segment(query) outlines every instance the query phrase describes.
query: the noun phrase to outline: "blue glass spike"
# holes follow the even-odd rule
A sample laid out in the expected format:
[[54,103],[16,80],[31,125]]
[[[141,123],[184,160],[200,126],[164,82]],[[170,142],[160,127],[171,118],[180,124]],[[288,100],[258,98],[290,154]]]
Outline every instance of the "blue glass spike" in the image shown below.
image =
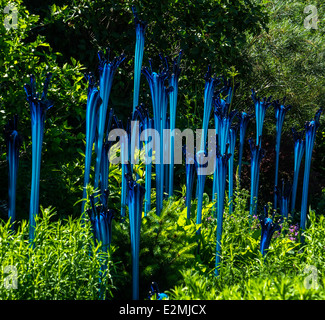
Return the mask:
[[292,190],[291,207],[291,213],[294,214],[295,212],[296,197],[298,184],[298,180],[301,162],[305,151],[305,142],[304,138],[305,134],[305,130],[300,130],[302,131],[297,132],[295,128],[292,128],[293,137],[294,141],[294,174]]
[[29,239],[33,246],[35,226],[35,218],[38,214],[39,210],[39,196],[40,178],[41,156],[43,139],[45,116],[48,109],[54,104],[47,99],[47,95],[51,74],[48,73],[45,80],[41,99],[39,99],[39,95],[36,91],[36,79],[34,75],[30,75],[30,84],[25,84],[24,86],[27,102],[29,103],[31,115],[32,139],[32,171],[31,192],[30,205],[29,220],[30,222]]
[[266,112],[268,108],[271,104],[271,96],[267,98],[266,97],[261,100],[259,97],[258,98],[254,89],[252,89],[252,94],[251,96],[253,100],[255,107],[256,128],[256,145],[260,146],[261,148],[261,142],[263,130],[263,126]]
[[[286,113],[291,109],[290,105],[286,106],[284,105],[285,101],[285,96],[282,103],[277,100],[272,103],[274,107],[275,111],[276,125],[276,133],[275,154],[276,152],[275,160],[276,158],[275,165],[275,180],[274,185],[277,186],[278,184],[279,159],[280,151],[281,136],[283,124],[284,122]],[[277,198],[277,194],[275,191],[274,196],[274,206],[276,210],[276,207],[278,202]]]
[[260,251],[264,257],[270,245],[271,240],[273,235],[275,231],[281,231],[281,229],[279,225],[279,222],[276,222],[274,218],[274,213],[272,217],[268,217],[268,207],[266,206],[265,205],[264,210],[265,213],[258,216],[262,228],[260,246]]
[[[320,125],[320,116],[322,112],[322,109],[319,109],[316,113],[314,117],[311,121],[306,122],[305,127],[306,132],[305,137],[305,167],[304,172],[303,189],[302,198],[301,211],[300,228],[305,231],[306,225],[307,212],[308,204],[308,197],[309,181],[311,165],[312,155],[313,150],[316,137],[316,132]],[[304,241],[304,238],[301,239]]]
[[16,115],[8,121],[4,128],[4,133],[6,145],[6,151],[8,167],[8,218],[10,219],[12,230],[14,227],[14,223],[16,219],[16,199],[17,181],[19,161],[19,150],[22,143],[22,139],[18,132],[18,115]]

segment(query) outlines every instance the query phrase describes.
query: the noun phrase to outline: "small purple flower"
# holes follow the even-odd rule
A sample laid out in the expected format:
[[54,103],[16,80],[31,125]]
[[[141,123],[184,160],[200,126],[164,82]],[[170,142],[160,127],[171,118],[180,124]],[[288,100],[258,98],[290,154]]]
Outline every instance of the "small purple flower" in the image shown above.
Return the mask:
[[206,218],[206,221],[209,223],[213,222],[214,220],[215,222],[215,218],[212,216],[210,216]]
[[296,225],[292,225],[289,227],[288,234],[290,240],[295,241],[297,240],[297,237],[299,233],[299,228],[298,224],[294,224]]
[[273,235],[273,238],[278,238],[280,236],[280,232],[279,231],[275,231]]

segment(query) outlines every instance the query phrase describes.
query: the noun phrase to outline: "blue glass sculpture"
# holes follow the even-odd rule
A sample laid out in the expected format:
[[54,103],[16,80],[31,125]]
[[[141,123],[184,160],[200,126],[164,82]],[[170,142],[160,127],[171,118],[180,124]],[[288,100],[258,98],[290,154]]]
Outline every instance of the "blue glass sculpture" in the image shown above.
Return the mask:
[[195,157],[188,152],[187,153],[186,146],[184,146],[183,151],[185,158],[186,179],[186,192],[185,205],[187,209],[187,219],[189,220],[191,216],[191,204],[193,189],[195,173],[195,165],[196,167],[195,161]]
[[250,203],[250,213],[251,217],[256,214],[257,208],[258,195],[259,181],[260,165],[261,161],[265,154],[265,151],[260,146],[255,144],[252,138],[249,141],[250,146],[251,162],[251,182]]
[[[204,151],[198,151],[196,154],[195,163],[197,174],[197,208],[196,223],[197,225],[201,224],[202,218],[203,194],[204,192],[204,187],[206,179],[205,169],[205,164],[201,164],[201,158],[205,157],[207,156],[207,152],[206,150]],[[200,234],[201,230],[200,227],[197,231],[197,234]]]
[[[311,164],[312,154],[313,149],[316,136],[316,132],[320,125],[319,119],[323,109],[319,109],[316,113],[313,120],[306,122],[305,125],[306,134],[305,139],[305,165],[304,174],[303,187],[302,198],[301,211],[300,228],[305,231],[306,225],[307,208],[308,202],[308,194],[309,180]],[[304,239],[302,236],[302,241]]]
[[30,223],[29,238],[31,243],[33,244],[35,227],[35,216],[37,216],[39,212],[39,196],[40,178],[41,156],[42,147],[44,131],[44,127],[46,112],[53,104],[47,99],[47,95],[49,84],[52,74],[48,73],[44,82],[43,91],[40,99],[36,88],[36,80],[33,74],[30,77],[30,84],[25,84],[24,87],[30,107],[32,132],[32,172],[31,191],[30,208],[29,217]]
[[96,245],[100,244],[102,251],[107,252],[110,248],[112,237],[112,222],[115,214],[114,210],[108,208],[108,197],[109,193],[107,188],[104,193],[102,198],[103,202],[100,204],[96,205],[94,195],[90,195],[91,208],[87,210],[91,223],[95,241]]
[[302,130],[298,132],[295,128],[292,128],[293,137],[294,141],[294,173],[292,189],[291,206],[291,213],[294,214],[295,210],[296,198],[299,174],[301,162],[305,151],[305,142],[304,138],[305,134],[305,130]]
[[130,231],[131,244],[132,264],[132,296],[133,300],[139,300],[139,261],[140,239],[140,231],[142,214],[142,210],[143,202],[145,194],[145,189],[141,185],[134,181],[130,173],[127,173],[126,176],[127,180],[128,192],[127,196],[128,202],[129,213]]
[[99,186],[99,182],[101,163],[103,143],[105,133],[105,129],[109,98],[113,82],[114,76],[118,67],[122,62],[125,58],[124,53],[116,57],[111,61],[109,61],[110,51],[108,48],[106,51],[106,57],[102,51],[99,51],[98,55],[99,59],[99,83],[100,97],[102,102],[100,107],[98,111],[98,120],[97,127],[98,133],[96,151],[97,155],[96,157],[95,174],[95,178],[94,187],[96,190]]
[[211,67],[209,64],[208,69],[208,70],[205,75],[205,79],[204,100],[204,110],[202,126],[203,133],[201,138],[200,151],[204,151],[207,141],[208,126],[213,106],[213,102],[214,92],[216,88],[216,87],[220,82],[220,80],[211,74]]
[[216,246],[216,251],[215,272],[215,276],[219,276],[221,256],[221,243],[223,224],[224,206],[225,190],[226,184],[227,168],[227,164],[232,154],[227,154],[228,146],[227,144],[226,149],[224,154],[217,152],[216,164],[217,178],[217,186],[216,191],[218,196],[217,201],[217,223]]
[[229,207],[229,213],[231,214],[233,211],[234,199],[233,195],[234,183],[233,184],[234,176],[234,157],[236,142],[237,134],[239,126],[238,122],[237,124],[231,126],[229,132],[228,142],[229,146],[229,152],[231,155],[228,162],[228,187]]
[[158,284],[156,282],[152,282],[150,288],[149,294],[148,296],[149,300],[152,300],[152,297],[156,296],[156,299],[159,300],[168,300],[169,298],[167,294],[165,293],[160,292],[159,287],[158,289]]
[[133,111],[134,113],[135,109],[139,104],[140,81],[142,64],[143,58],[145,38],[145,30],[147,26],[147,24],[145,21],[141,21],[138,17],[138,15],[135,6],[132,6],[132,10],[134,17],[136,36],[135,56],[134,65],[134,81],[133,104]]
[[239,133],[238,162],[238,182],[240,183],[241,174],[242,168],[242,161],[244,146],[246,133],[249,122],[249,121],[253,116],[254,115],[243,111],[241,113],[237,113],[237,116],[239,120]]
[[271,240],[273,235],[275,231],[281,231],[281,229],[278,222],[276,222],[274,218],[275,214],[272,215],[272,217],[268,217],[268,208],[266,205],[264,208],[264,214],[259,215],[259,218],[262,230],[261,232],[260,251],[264,257],[270,245]]
[[[85,199],[87,195],[86,192],[86,186],[89,184],[92,153],[93,146],[95,139],[97,120],[97,114],[100,103],[101,105],[101,100],[99,92],[95,85],[95,81],[93,76],[90,72],[86,77],[88,81],[88,90],[86,112],[86,137],[85,160],[84,180],[83,191],[83,199]],[[82,205],[82,215],[84,212],[85,200],[83,200]]]
[[6,155],[8,166],[8,204],[8,217],[13,228],[13,224],[16,220],[16,200],[17,180],[19,161],[19,150],[22,143],[22,139],[18,132],[18,115],[15,115],[13,119],[10,119],[4,128],[4,132],[6,144]]
[[170,107],[170,130],[171,134],[170,139],[170,154],[169,177],[169,183],[168,194],[170,198],[173,195],[174,191],[174,145],[175,147],[173,131],[175,129],[176,121],[177,100],[178,92],[178,85],[180,74],[182,69],[180,67],[180,62],[183,52],[181,49],[178,55],[173,61],[172,64],[172,68],[170,71],[171,74],[169,80],[169,84],[173,89],[169,95]]
[[[230,104],[221,99],[218,97],[214,99],[215,111],[214,109],[215,119],[215,123],[218,140],[218,152],[223,155],[226,151],[229,135],[231,125],[234,118],[237,112],[237,110],[229,111]],[[215,171],[213,181],[212,200],[215,200],[215,195],[219,193],[217,193],[217,185],[218,181],[217,176],[217,171]]]
[[[101,204],[97,205],[95,203],[94,195],[90,195],[91,208],[87,210],[90,220],[92,228],[94,239],[95,245],[99,245],[102,252],[108,252],[110,249],[112,237],[112,222],[115,215],[114,210],[108,208],[108,198],[109,192],[107,188],[101,196],[102,202]],[[100,299],[104,298],[105,287],[103,284],[102,280],[105,276],[107,272],[108,267],[107,262],[103,263],[100,256],[100,264],[101,262],[99,277],[100,288],[99,297]]]
[[276,206],[280,209],[280,213],[282,217],[287,219],[290,211],[290,207],[289,206],[290,202],[290,198],[292,190],[292,184],[289,182],[285,182],[282,178],[281,187],[276,186],[275,188],[275,192],[277,193],[278,206]]
[[145,76],[149,84],[151,94],[153,109],[153,117],[154,129],[159,133],[160,139],[160,145],[159,149],[160,159],[156,158],[156,214],[159,216],[161,212],[163,205],[164,170],[163,152],[164,146],[163,131],[166,125],[166,119],[168,103],[168,96],[173,89],[172,87],[165,88],[165,81],[168,81],[169,74],[167,68],[163,66],[160,67],[158,73],[154,72],[153,73],[151,60],[149,60],[150,68],[146,67],[142,67],[142,72]]
[[272,97],[266,98],[266,97],[261,100],[260,98],[256,96],[256,92],[252,88],[252,94],[251,96],[253,100],[255,108],[256,128],[256,145],[260,146],[261,148],[261,142],[263,130],[263,126],[266,112],[268,108],[271,104],[271,101],[270,101]]
[[[281,135],[282,129],[286,113],[291,109],[290,105],[285,106],[285,99],[284,97],[282,103],[281,103],[277,100],[272,102],[275,110],[276,126],[276,135],[275,154],[276,152],[275,161],[275,184],[274,182],[275,187],[278,186],[278,181],[279,159],[280,151]],[[277,203],[277,194],[275,191],[274,196],[274,205],[276,209]]]

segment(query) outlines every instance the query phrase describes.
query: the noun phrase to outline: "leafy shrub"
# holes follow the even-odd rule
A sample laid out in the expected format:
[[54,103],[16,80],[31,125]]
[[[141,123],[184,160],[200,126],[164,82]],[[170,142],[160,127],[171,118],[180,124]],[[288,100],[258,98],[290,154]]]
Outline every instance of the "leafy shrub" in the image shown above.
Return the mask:
[[[197,268],[182,269],[183,284],[175,286],[168,291],[170,298],[178,300],[199,299],[213,300],[218,299],[277,299],[281,300],[294,299],[325,299],[325,290],[324,283],[325,277],[323,250],[325,246],[324,239],[325,221],[324,216],[316,216],[314,212],[310,211],[310,225],[304,233],[306,240],[305,245],[301,246],[297,239],[290,239],[289,223],[285,222],[282,226],[281,234],[274,235],[271,245],[264,259],[259,251],[260,227],[253,221],[250,225],[247,213],[236,210],[232,216],[225,215],[222,245],[222,259],[220,277],[215,277],[212,269],[206,268],[205,263]],[[317,288],[308,287],[308,266],[312,266],[317,272]],[[213,240],[211,246],[214,247]]]
[[[154,210],[150,211],[146,217],[142,217],[140,244],[140,299],[146,298],[152,281],[156,281],[159,285],[160,290],[164,290],[181,279],[181,275],[179,271],[185,267],[189,267],[194,264],[197,245],[195,233],[197,227],[193,221],[186,221],[186,210],[184,206],[184,198],[166,202],[160,216],[155,215]],[[115,284],[119,291],[114,296],[119,297],[127,298],[131,297],[131,261],[129,231],[129,225],[127,218],[124,223],[114,223],[113,238],[112,242],[116,247],[115,258],[123,263],[119,267],[121,273]]]
[[[100,250],[100,246],[95,246],[89,222],[70,218],[65,221],[60,220],[55,222],[50,221],[53,216],[53,209],[49,208],[42,211],[42,217],[37,217],[37,226],[35,230],[35,241],[34,248],[28,241],[28,225],[24,220],[18,224],[16,232],[12,232],[9,222],[0,224],[0,259],[2,267],[0,271],[0,299],[44,299],[48,300],[53,299],[83,299],[98,299],[100,290],[105,287],[102,297],[111,298],[113,286],[112,277],[114,266],[110,254],[105,254]],[[9,275],[4,273],[5,266],[15,266],[17,273],[17,289],[8,289],[3,285],[5,278]],[[107,264],[109,270],[103,273],[100,281],[101,264]]]

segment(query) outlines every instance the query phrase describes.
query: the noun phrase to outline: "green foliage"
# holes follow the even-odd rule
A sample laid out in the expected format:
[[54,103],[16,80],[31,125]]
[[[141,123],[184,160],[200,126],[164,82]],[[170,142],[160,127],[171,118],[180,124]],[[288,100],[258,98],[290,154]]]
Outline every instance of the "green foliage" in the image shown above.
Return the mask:
[[324,254],[323,256],[325,245],[325,220],[323,215],[318,216],[312,211],[309,216],[310,227],[306,230],[305,235],[307,243],[305,248],[306,258],[306,263],[310,265],[314,265],[321,273],[325,273],[324,264]]
[[[305,29],[303,20],[309,15],[304,13],[304,8],[311,3],[303,0],[295,1],[283,0],[279,1],[266,1],[266,9],[269,14],[268,32],[264,31],[258,36],[250,36],[245,49],[251,60],[252,70],[250,77],[249,86],[254,87],[262,96],[271,95],[276,99],[281,99],[286,95],[287,103],[293,106],[294,117],[289,117],[289,123],[301,126],[312,116],[319,107],[324,105],[324,55],[325,49],[323,37],[324,33],[323,26],[324,3],[320,1],[313,2],[318,11],[318,29]],[[286,127],[290,130],[290,124]]]
[[[269,249],[264,259],[259,251],[260,229],[258,220],[249,216],[249,212],[244,208],[247,201],[247,192],[237,193],[235,210],[232,215],[227,214],[227,206],[225,210],[220,277],[214,276],[215,251],[215,236],[217,221],[211,216],[213,203],[209,203],[206,196],[203,209],[202,224],[197,226],[193,220],[187,220],[185,205],[183,197],[165,202],[161,217],[156,216],[153,211],[141,219],[140,268],[141,299],[146,299],[152,281],[158,282],[160,289],[168,294],[170,299],[182,300],[203,299],[207,300],[222,299],[325,299],[325,272],[323,252],[325,245],[325,219],[311,211],[309,215],[309,224],[304,234],[306,242],[303,247],[297,240],[291,240],[289,232],[289,222],[283,222],[282,233],[274,235]],[[129,299],[131,295],[131,262],[128,218],[123,224],[113,220],[113,249],[109,254],[105,254],[94,244],[89,222],[76,219],[53,221],[53,208],[42,210],[42,216],[38,217],[34,249],[28,242],[28,226],[25,221],[19,222],[15,233],[11,231],[9,222],[0,224],[0,259],[2,266],[12,265],[17,268],[18,278],[18,289],[7,290],[0,285],[0,295],[2,299],[98,299],[100,287],[99,280],[101,264],[108,264],[108,272],[104,274],[101,283],[106,289],[107,298]],[[317,288],[308,288],[306,281],[308,274],[304,269],[311,265],[317,269]],[[0,274],[0,284],[7,275],[3,269]],[[200,226],[201,232],[199,237],[196,232]],[[194,213],[196,206],[193,200]]]
[[[149,23],[146,33],[145,62],[149,56],[153,58],[161,51],[167,54],[175,54],[180,47],[184,50],[185,72],[188,78],[201,79],[209,62],[214,64],[218,73],[223,72],[233,64],[240,54],[240,45],[244,43],[248,34],[258,34],[266,24],[267,18],[263,5],[255,1],[240,1],[224,3],[220,1],[172,1],[162,2],[158,5],[149,0],[129,1],[78,0],[68,4],[60,4],[59,0],[48,9],[48,3],[43,6],[39,3],[28,2],[31,10],[38,12],[44,16],[44,27],[40,30],[42,34],[46,35],[52,46],[61,52],[65,52],[67,57],[72,56],[87,66],[94,68],[97,64],[95,57],[97,49],[111,45],[113,50],[119,52],[124,50],[130,59],[127,69],[129,74],[132,70],[135,36],[133,25],[133,16],[131,10],[132,5],[136,6],[141,18]],[[59,37],[65,33],[67,37]],[[75,45],[70,46],[72,40]],[[191,84],[187,81],[187,86]]]
[[[58,64],[57,59],[61,54],[54,51],[42,35],[32,36],[33,31],[40,23],[38,16],[28,12],[21,1],[15,1],[18,11],[18,27],[7,31],[4,26],[5,15],[0,15],[0,44],[1,48],[0,59],[1,72],[0,83],[0,128],[16,113],[19,117],[19,132],[23,138],[24,142],[20,156],[20,169],[18,175],[17,198],[17,207],[18,219],[27,218],[22,212],[28,212],[29,206],[28,202],[30,190],[31,162],[31,127],[30,112],[23,87],[24,83],[29,82],[28,75],[32,73],[37,77],[37,83],[40,91],[46,72],[52,72],[53,76],[51,82],[48,96],[54,103],[54,107],[48,111],[45,127],[41,173],[41,180],[40,203],[45,207],[51,205],[57,208],[60,217],[74,212],[66,212],[67,207],[73,209],[73,205],[81,194],[83,157],[77,152],[84,149],[82,141],[85,135],[85,107],[87,96],[87,91],[83,76],[84,67],[73,58],[69,59],[70,63]],[[0,174],[6,182],[7,174],[6,153],[2,153],[0,160]],[[7,193],[7,184],[2,183],[0,189],[4,201]],[[0,7],[1,13],[8,1],[0,1]],[[5,145],[1,134],[0,145]]]
[[304,280],[307,275],[302,274],[298,276],[293,276],[281,274],[270,277],[253,277],[239,283],[223,286],[221,291],[217,290],[220,286],[220,281],[211,275],[199,275],[198,273],[188,270],[183,273],[184,281],[184,287],[177,286],[168,292],[170,299],[181,300],[269,300],[323,300],[325,296],[324,284],[323,279],[318,289],[308,288],[304,285]]
[[[113,289],[112,274],[114,267],[111,257],[111,253],[104,253],[100,250],[100,246],[95,246],[89,222],[70,218],[65,221],[60,220],[55,222],[51,221],[54,213],[52,208],[42,209],[42,216],[37,218],[37,226],[35,232],[35,248],[31,246],[28,239],[28,225],[24,220],[16,226],[18,231],[12,232],[9,223],[0,223],[0,259],[2,267],[0,271],[0,299],[35,299],[39,300],[46,299],[62,300],[67,299],[98,299],[100,287],[105,287],[104,294],[105,298],[111,298]],[[9,265],[16,267],[18,279],[17,288],[8,290],[4,285],[4,279],[9,275],[4,273],[4,268]],[[100,276],[101,264],[106,264],[109,268]]]
[[[274,99],[281,99],[286,96],[286,104],[292,105],[292,109],[286,116],[282,132],[279,176],[292,181],[293,167],[293,141],[291,131],[292,126],[302,130],[305,122],[311,120],[318,109],[324,106],[325,89],[324,56],[325,51],[324,32],[324,15],[325,9],[323,1],[315,1],[311,4],[317,8],[318,18],[317,29],[305,29],[304,21],[310,13],[304,13],[304,8],[312,3],[304,0],[291,1],[287,0],[274,0],[266,1],[262,0],[258,2],[263,4],[268,16],[267,28],[262,30],[259,34],[249,34],[245,43],[241,49],[241,54],[247,59],[245,63],[251,67],[250,72],[241,73],[236,79],[242,83],[237,92],[233,107],[247,110],[252,104],[250,88],[254,88],[261,97],[270,96]],[[267,152],[261,166],[260,191],[265,190],[273,191],[274,171],[275,119],[273,107],[268,109],[264,123],[263,146]],[[324,134],[318,133],[316,139],[314,157],[312,163],[312,173],[310,183],[310,200],[315,209],[325,184],[324,178],[324,155],[325,145]],[[253,119],[246,135],[255,137],[255,121]],[[303,172],[299,180],[297,209],[300,205],[300,192],[302,188]],[[244,172],[242,184],[248,189],[248,180],[245,175],[246,163],[243,167]],[[272,196],[269,192],[261,192],[265,201],[269,201]],[[250,149],[246,147],[247,155]],[[322,115],[321,124],[324,121]]]
[[[197,244],[195,233],[197,228],[195,223],[186,220],[186,211],[184,207],[184,201],[182,198],[178,200],[166,201],[164,208],[160,216],[157,216],[153,210],[146,216],[142,218],[140,245],[140,281],[142,290],[139,297],[146,298],[152,281],[158,282],[160,290],[165,290],[181,278],[179,271],[185,267],[189,267],[194,263]],[[124,299],[131,297],[131,280],[129,276],[131,268],[129,229],[128,218],[123,224],[114,224],[113,237],[112,243],[116,246],[116,259],[123,262],[123,266],[119,267],[125,271],[124,275],[117,279],[116,286],[123,292],[117,292],[115,296],[123,295]]]
[[[224,224],[224,235],[222,241],[222,263],[219,277],[215,277],[213,272],[201,264],[198,268],[185,268],[181,271],[184,283],[175,286],[168,291],[170,299],[182,300],[195,299],[204,299],[208,300],[223,299],[249,300],[262,299],[271,300],[276,299],[281,300],[294,299],[324,299],[325,295],[324,278],[325,273],[323,252],[324,246],[324,216],[316,216],[314,212],[310,212],[310,225],[305,232],[306,242],[303,247],[297,240],[292,241],[288,235],[288,224],[284,223],[281,234],[274,235],[267,254],[264,259],[259,251],[260,229],[256,221],[250,222],[246,213],[235,210],[234,214],[230,216],[226,214]],[[304,269],[309,266],[316,267],[317,289],[308,287],[308,272]]]
[[[211,215],[213,204],[205,197],[202,215],[202,225],[196,225],[194,219],[187,220],[185,206],[183,198],[166,201],[162,214],[159,218],[152,212],[142,219],[140,253],[140,281],[142,290],[141,297],[145,299],[152,281],[158,282],[161,290],[167,292],[171,300],[205,299],[323,299],[325,295],[323,283],[325,272],[323,258],[325,220],[322,216],[316,217],[314,212],[310,211],[309,226],[305,232],[306,242],[303,247],[297,238],[293,238],[289,231],[293,221],[283,221],[281,234],[275,232],[267,255],[263,258],[259,250],[261,233],[260,224],[256,216],[251,218],[247,209],[248,192],[244,190],[236,195],[236,205],[233,214],[229,216],[227,206],[225,209],[220,276],[215,278],[214,270],[215,264],[216,234],[217,220]],[[118,278],[115,283],[118,290],[113,294],[117,299],[131,296],[130,287],[131,280],[130,276],[131,258],[129,253],[128,222],[122,224],[114,224],[113,241],[117,245],[116,259],[122,262]],[[318,289],[309,289],[306,285],[307,274],[304,269],[308,266],[314,266],[318,271]],[[193,200],[193,218],[195,218],[196,201]],[[196,232],[199,227],[201,232],[199,237]]]

